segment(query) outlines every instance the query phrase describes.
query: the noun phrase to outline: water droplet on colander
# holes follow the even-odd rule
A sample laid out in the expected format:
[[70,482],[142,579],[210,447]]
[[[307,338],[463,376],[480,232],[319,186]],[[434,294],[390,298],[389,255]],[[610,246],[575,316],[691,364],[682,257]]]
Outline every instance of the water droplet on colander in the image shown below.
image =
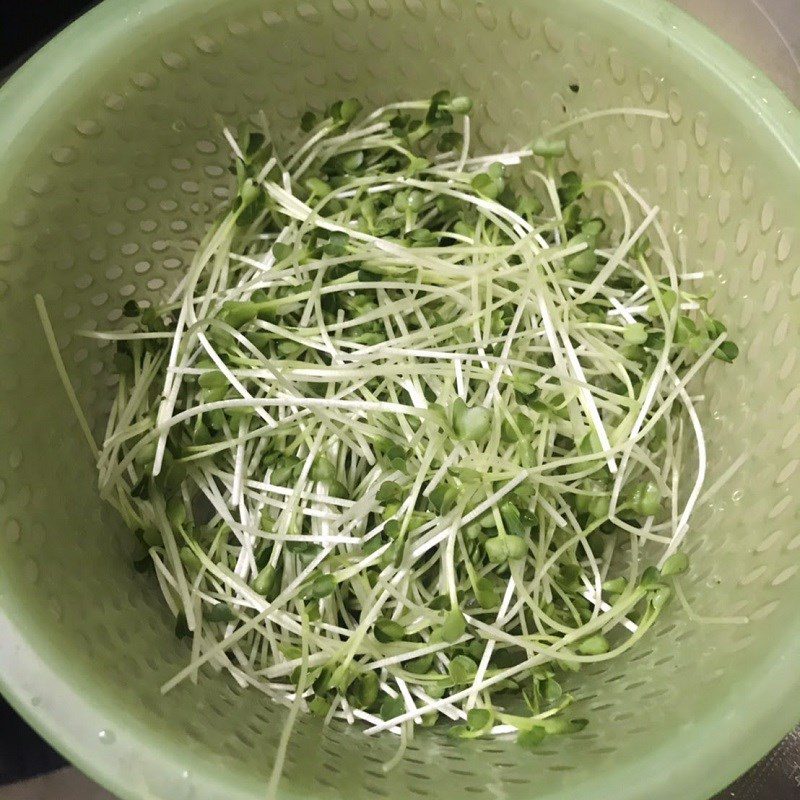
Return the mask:
[[28,187],[31,192],[37,195],[43,195],[49,192],[52,188],[52,182],[49,176],[43,176],[32,176],[28,181]]
[[116,738],[114,734],[109,730],[104,729],[98,733],[98,737],[101,743],[109,745],[114,743]]
[[27,559],[24,565],[23,571],[26,578],[30,583],[37,583],[39,576],[39,569],[36,563],[31,559]]
[[125,104],[124,98],[118,94],[114,93],[110,93],[105,97],[104,102],[105,106],[110,109],[115,111],[119,111],[123,109]]
[[70,147],[59,147],[54,150],[51,155],[54,162],[60,165],[66,165],[74,162],[77,157],[76,151]]
[[146,72],[142,72],[134,75],[131,79],[131,81],[134,85],[143,90],[148,90],[154,88],[158,82],[156,77],[150,73]]
[[21,527],[19,522],[15,519],[11,519],[7,522],[5,531],[7,540],[12,543],[15,543],[19,541],[21,536]]
[[219,43],[211,37],[206,35],[199,35],[194,38],[195,47],[202,52],[208,54],[214,54],[218,52],[220,48]]
[[9,263],[18,257],[19,253],[19,247],[12,245],[2,245],[0,248],[0,263]]
[[89,119],[85,119],[77,122],[75,126],[78,132],[85,137],[93,137],[99,135],[102,131],[102,126],[95,120]]
[[171,126],[172,130],[177,133],[181,132],[186,129],[186,124],[184,120],[179,119],[174,121]]
[[683,234],[684,230],[680,223],[676,222],[673,226],[673,231],[675,235],[679,236]]
[[181,777],[183,780],[187,780],[190,778],[190,774],[188,770],[183,770],[181,773]]
[[8,459],[9,466],[13,469],[17,469],[21,466],[23,459],[22,450],[19,448],[14,448],[9,452]]
[[739,502],[742,499],[743,495],[743,491],[740,489],[736,489],[738,490],[733,491],[731,495],[731,499],[735,502]]

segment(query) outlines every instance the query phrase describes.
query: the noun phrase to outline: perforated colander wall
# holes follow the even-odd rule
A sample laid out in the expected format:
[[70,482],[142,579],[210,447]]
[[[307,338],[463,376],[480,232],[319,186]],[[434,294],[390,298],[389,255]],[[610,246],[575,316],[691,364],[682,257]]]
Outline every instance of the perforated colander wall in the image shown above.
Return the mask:
[[[453,743],[437,733],[421,735],[388,778],[380,769],[396,742],[337,726],[321,732],[317,720],[301,718],[289,752],[285,785],[298,796],[559,798],[672,797],[665,775],[641,774],[631,789],[637,767],[667,746],[682,747],[688,762],[703,745],[699,724],[717,709],[742,706],[750,684],[782,651],[786,636],[797,637],[800,461],[800,363],[796,349],[800,319],[800,260],[796,243],[798,167],[744,103],[671,38],[667,17],[637,26],[607,3],[526,1],[314,0],[295,2],[176,2],[176,10],[131,18],[126,44],[94,49],[79,70],[34,116],[9,147],[0,181],[0,600],[21,632],[108,719],[108,750],[121,729],[162,749],[176,782],[130,784],[131,797],[260,797],[280,732],[284,711],[210,673],[162,698],[157,687],[186,661],[189,651],[175,639],[155,585],[129,565],[130,536],[96,497],[93,466],[55,378],[33,310],[33,293],[43,293],[81,402],[100,433],[109,396],[108,350],[76,335],[79,329],[114,326],[126,298],[161,296],[187,263],[213,207],[228,194],[227,150],[219,144],[222,121],[235,125],[263,108],[277,133],[293,127],[305,107],[356,95],[368,104],[428,94],[446,85],[475,97],[480,147],[524,144],[545,127],[589,109],[631,105],[668,110],[667,121],[621,116],[593,120],[569,134],[569,155],[584,172],[605,176],[619,168],[666,216],[676,244],[693,268],[714,270],[722,286],[713,302],[744,351],[733,368],[711,368],[703,385],[713,478],[743,451],[751,456],[737,477],[699,513],[688,545],[694,562],[686,593],[701,615],[750,615],[750,626],[694,625],[676,608],[628,658],[588,670],[575,685],[591,727],[578,736],[550,741],[534,756],[509,743]],[[118,755],[126,774],[137,774],[137,754]]]

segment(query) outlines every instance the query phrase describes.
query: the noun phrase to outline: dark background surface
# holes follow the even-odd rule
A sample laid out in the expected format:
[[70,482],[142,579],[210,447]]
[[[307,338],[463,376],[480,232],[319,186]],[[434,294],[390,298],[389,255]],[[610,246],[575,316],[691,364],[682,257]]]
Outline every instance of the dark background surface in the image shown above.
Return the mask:
[[[51,37],[72,20],[97,3],[84,0],[0,0],[0,83],[40,44]],[[0,786],[12,782],[53,770],[66,764],[64,759],[47,746],[31,729],[26,726],[6,703],[0,697]]]
[[[0,0],[0,81],[26,58],[36,46],[58,32],[62,27],[96,3],[89,0]],[[800,733],[796,732],[784,740],[773,752],[715,800],[800,800]],[[50,771],[64,765],[64,760],[50,748],[22,722],[9,706],[0,699],[0,785]],[[800,15],[800,0],[796,14]]]
[[0,74],[38,45],[56,33],[70,21],[91,7],[97,4],[97,0],[0,0]]

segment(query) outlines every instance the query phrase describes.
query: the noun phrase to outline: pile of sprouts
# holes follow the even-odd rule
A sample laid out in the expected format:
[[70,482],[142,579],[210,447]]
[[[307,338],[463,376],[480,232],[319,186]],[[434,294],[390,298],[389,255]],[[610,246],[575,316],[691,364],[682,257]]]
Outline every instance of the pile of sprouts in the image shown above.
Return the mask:
[[[115,342],[118,383],[98,461],[100,490],[137,534],[139,566],[152,569],[192,657],[164,691],[209,665],[291,707],[290,723],[300,711],[361,724],[368,735],[388,730],[406,742],[415,728],[446,724],[455,738],[515,735],[524,746],[584,727],[567,711],[573,699],[561,686],[564,674],[622,654],[644,636],[676,589],[674,577],[689,567],[682,545],[707,474],[704,438],[689,385],[712,357],[732,362],[738,351],[693,284],[704,275],[683,270],[654,208],[619,174],[601,181],[558,169],[566,146],[558,137],[569,122],[521,151],[479,156],[470,153],[470,100],[441,91],[428,101],[394,103],[364,115],[358,100],[337,101],[322,113],[303,115],[299,139],[280,148],[267,129],[225,135],[232,149],[237,191],[200,244],[182,280],[159,307],[130,300],[121,331],[88,334]],[[616,205],[614,235],[600,211],[604,194]]]

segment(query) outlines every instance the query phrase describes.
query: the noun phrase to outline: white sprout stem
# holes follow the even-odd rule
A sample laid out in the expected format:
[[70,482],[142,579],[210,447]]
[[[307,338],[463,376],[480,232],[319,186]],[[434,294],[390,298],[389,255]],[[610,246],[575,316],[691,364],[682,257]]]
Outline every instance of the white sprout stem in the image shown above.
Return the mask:
[[[489,640],[484,649],[473,683],[473,687],[481,684],[486,673],[494,648],[495,644],[494,640]],[[507,586],[496,617],[496,624],[503,618],[507,611],[514,594],[514,582],[510,580]],[[466,698],[465,709],[468,711],[473,708],[478,698],[477,690]]]
[[550,128],[547,133],[551,137],[580,124],[599,118],[607,116],[617,116],[624,115],[653,117],[659,119],[667,119],[669,115],[664,111],[630,107],[615,107],[586,113]]
[[58,374],[71,406],[79,423],[82,432],[96,461],[99,456],[99,451],[87,419],[78,399],[73,386],[70,380],[59,349],[51,322],[43,297],[37,293],[35,297],[36,307],[44,330],[48,346],[57,368]]
[[698,467],[696,479],[677,524],[673,538],[658,562],[659,568],[663,566],[666,560],[678,550],[688,531],[690,517],[697,503],[705,478],[707,466],[706,448],[704,434],[697,413],[691,400],[671,366],[668,371],[679,391],[679,395],[688,413],[696,439]]

